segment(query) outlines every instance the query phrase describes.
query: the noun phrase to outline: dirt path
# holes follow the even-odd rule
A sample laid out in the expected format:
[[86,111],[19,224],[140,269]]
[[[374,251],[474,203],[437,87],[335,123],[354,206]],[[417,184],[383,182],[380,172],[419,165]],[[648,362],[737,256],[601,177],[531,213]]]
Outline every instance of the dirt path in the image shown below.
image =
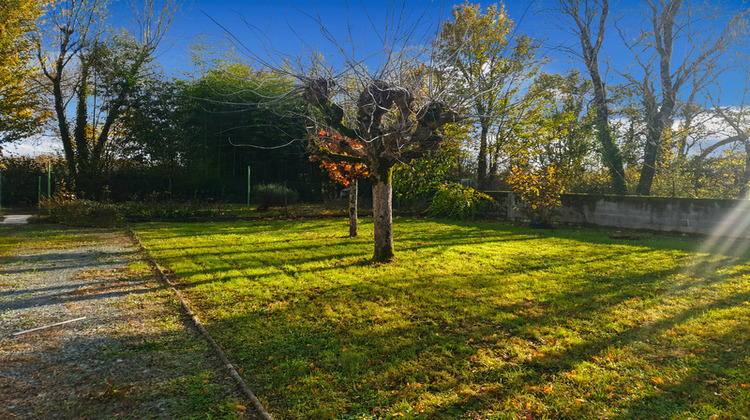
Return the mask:
[[244,418],[250,415],[239,398],[235,384],[228,378],[202,338],[191,328],[167,289],[154,278],[148,265],[141,260],[136,248],[124,234],[113,232],[31,226],[0,227],[0,263],[0,418],[164,418],[199,417]]

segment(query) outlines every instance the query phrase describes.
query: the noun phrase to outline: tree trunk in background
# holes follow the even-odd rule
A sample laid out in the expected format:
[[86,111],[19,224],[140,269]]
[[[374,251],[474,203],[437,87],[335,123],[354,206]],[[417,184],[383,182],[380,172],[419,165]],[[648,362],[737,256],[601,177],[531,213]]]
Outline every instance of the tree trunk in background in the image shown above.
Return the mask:
[[477,189],[481,191],[487,189],[488,180],[487,155],[488,143],[487,138],[489,127],[489,123],[481,122],[480,144],[477,163]]
[[358,180],[355,179],[349,186],[349,237],[356,237],[358,233]]
[[392,173],[392,166],[387,166],[387,168],[378,168],[375,175],[376,182],[373,187],[373,211],[374,233],[374,249],[373,262],[388,262],[392,260],[395,254],[393,244],[392,205],[392,185],[391,181]]
[[609,124],[609,112],[607,104],[606,93],[604,85],[598,70],[598,64],[592,63],[589,67],[591,77],[594,84],[594,99],[596,106],[596,114],[595,118],[596,134],[598,140],[602,147],[604,162],[609,169],[611,180],[611,184],[614,194],[619,195],[625,195],[627,192],[623,162],[621,153],[617,144],[613,141]]
[[639,195],[650,195],[651,190],[656,168],[656,164],[658,156],[659,147],[658,140],[653,139],[653,134],[647,135],[647,142],[644,149],[643,166],[640,175],[638,184],[635,192]]

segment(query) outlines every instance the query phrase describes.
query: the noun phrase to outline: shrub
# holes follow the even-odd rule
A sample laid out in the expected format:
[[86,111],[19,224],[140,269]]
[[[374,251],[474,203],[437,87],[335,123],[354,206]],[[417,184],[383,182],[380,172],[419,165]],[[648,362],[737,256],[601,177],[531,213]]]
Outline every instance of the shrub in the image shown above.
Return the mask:
[[429,211],[432,216],[454,219],[464,220],[486,215],[498,208],[497,204],[492,198],[487,195],[477,191],[470,187],[466,187],[456,183],[448,183],[440,186],[434,196]]
[[272,206],[278,206],[292,204],[296,203],[299,197],[297,192],[281,184],[265,184],[257,186],[254,190],[253,193],[260,204],[258,210],[263,211]]
[[558,169],[554,163],[543,167],[535,167],[525,163],[521,165],[512,166],[508,181],[514,192],[520,195],[521,203],[521,208],[530,219],[530,226],[534,228],[552,228],[552,217],[556,208],[561,205],[561,195],[565,192],[567,180],[564,174]]
[[118,226],[124,222],[124,218],[116,205],[109,203],[104,203],[88,200],[77,199],[73,194],[67,192],[64,187],[50,198],[42,198],[40,205],[41,213],[50,221],[75,226],[90,226],[105,227]]

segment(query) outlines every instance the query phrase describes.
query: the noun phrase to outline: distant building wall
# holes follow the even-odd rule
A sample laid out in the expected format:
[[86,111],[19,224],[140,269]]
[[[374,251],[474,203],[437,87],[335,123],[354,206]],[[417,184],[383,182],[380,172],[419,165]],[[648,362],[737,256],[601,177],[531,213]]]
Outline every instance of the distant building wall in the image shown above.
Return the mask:
[[[609,196],[574,194],[564,194],[561,200],[563,204],[557,211],[553,221],[557,222],[585,224],[616,228],[682,232],[686,233],[715,234],[732,237],[750,238],[750,200],[724,200],[622,196]],[[502,206],[501,216],[509,220],[522,220],[527,217],[514,206],[516,197],[510,192],[486,192]]]

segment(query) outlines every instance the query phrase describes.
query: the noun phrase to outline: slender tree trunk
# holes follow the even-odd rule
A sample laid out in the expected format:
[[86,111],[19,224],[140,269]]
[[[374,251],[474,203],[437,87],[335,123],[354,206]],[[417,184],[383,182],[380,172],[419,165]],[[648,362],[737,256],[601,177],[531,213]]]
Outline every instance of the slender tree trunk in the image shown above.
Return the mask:
[[487,137],[489,126],[488,128],[489,123],[481,122],[480,145],[477,163],[477,188],[484,191],[487,187],[488,179],[487,166],[487,154],[488,144]]
[[374,249],[373,262],[388,262],[392,260],[394,256],[392,214],[392,185],[391,181],[392,173],[392,166],[387,166],[387,168],[379,168],[375,176],[376,182],[373,188],[373,210],[374,232]]
[[349,188],[349,237],[356,237],[358,234],[358,180],[355,179],[350,183]]
[[748,188],[748,184],[750,181],[750,144],[748,141],[744,141],[744,146],[746,154],[745,157],[745,170],[741,182],[739,190],[739,194],[738,199],[747,199]]
[[[62,90],[61,81],[59,77],[51,78],[54,101],[54,108],[62,142],[68,171],[70,176],[75,179],[77,171],[75,151],[71,134],[69,129],[65,112],[65,103]],[[61,71],[61,66],[59,63],[57,69],[59,75]]]

